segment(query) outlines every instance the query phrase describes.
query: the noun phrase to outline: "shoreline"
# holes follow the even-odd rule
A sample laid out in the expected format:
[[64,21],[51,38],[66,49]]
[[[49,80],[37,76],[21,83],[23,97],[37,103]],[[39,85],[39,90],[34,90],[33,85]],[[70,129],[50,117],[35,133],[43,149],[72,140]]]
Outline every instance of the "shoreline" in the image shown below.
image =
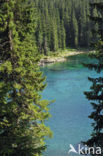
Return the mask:
[[44,56],[44,58],[41,58],[40,63],[39,61],[39,66],[43,66],[51,64],[58,62],[64,62],[68,60],[66,59],[70,56],[79,55],[77,54],[81,54],[85,53],[83,54],[91,52],[89,51],[80,51],[76,50],[78,51],[66,51],[61,53],[57,56]]

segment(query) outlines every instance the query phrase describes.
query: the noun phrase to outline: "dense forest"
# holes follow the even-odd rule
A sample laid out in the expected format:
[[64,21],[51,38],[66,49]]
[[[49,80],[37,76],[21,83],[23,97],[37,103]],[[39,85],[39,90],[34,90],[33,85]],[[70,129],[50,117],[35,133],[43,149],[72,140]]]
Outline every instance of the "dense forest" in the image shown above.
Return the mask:
[[[42,93],[46,86],[45,77],[38,64],[40,60],[40,54],[44,54],[47,55],[49,51],[55,52],[59,49],[64,49],[70,47],[76,48],[83,47],[89,48],[91,42],[96,43],[97,51],[92,57],[96,58],[99,62],[96,64],[88,64],[87,67],[93,69],[99,73],[103,70],[103,9],[103,3],[101,9],[101,2],[98,6],[94,4],[92,9],[89,4],[90,0],[18,0],[0,0],[0,156],[41,156],[46,148],[45,139],[52,136],[52,133],[49,127],[46,126],[45,121],[51,116],[48,107],[50,103],[49,101],[42,98]],[[93,84],[90,92],[84,92],[89,100],[95,100],[99,103],[90,103],[94,106],[94,111],[90,117],[95,120],[94,126],[93,137],[87,142],[89,146],[94,145],[92,146],[98,145],[103,137],[103,115],[100,113],[103,109],[103,77],[94,78],[88,78]],[[96,19],[91,21],[91,17]],[[96,0],[96,2],[100,2],[100,0]]]
[[89,6],[90,0],[43,0],[35,0],[35,6],[36,6],[39,17],[38,20],[36,32],[36,39],[38,48],[40,53],[44,53],[46,55],[48,51],[56,51],[59,49],[64,49],[68,47],[78,48],[79,47],[83,47],[88,48],[90,45],[90,41],[93,41],[96,36],[93,36],[91,28],[92,29],[97,29],[98,25],[93,26],[95,25],[94,24],[89,18],[90,15],[95,16],[99,15],[98,14],[98,12],[96,8],[92,11]]
[[[94,3],[90,4],[91,8],[93,9],[97,8],[99,15],[100,16],[96,17],[91,16],[90,19],[95,22],[93,23],[98,23],[98,27],[97,31],[94,32],[95,34],[98,33],[98,41],[96,41],[95,46],[95,48],[96,52],[89,55],[93,59],[94,57],[97,61],[97,63],[92,63],[86,64],[84,65],[90,69],[90,70],[94,70],[98,73],[102,73],[101,75],[97,75],[96,77],[90,77],[88,78],[89,80],[92,84],[90,88],[90,91],[85,92],[85,94],[87,98],[90,102],[93,108],[93,110],[89,116],[90,119],[92,119],[93,123],[92,122],[93,131],[91,136],[86,143],[89,147],[94,147],[98,146],[99,147],[103,147],[103,113],[103,73],[101,72],[103,72],[103,2],[98,2],[100,3]],[[96,156],[98,154],[95,154],[91,153],[92,156]],[[102,155],[103,150],[101,150],[101,154],[99,155]]]
[[0,156],[40,156],[42,151],[46,148],[44,141],[45,136],[50,136],[51,134],[49,128],[45,126],[44,121],[50,116],[48,110],[48,104],[49,104],[48,100],[42,100],[41,93],[45,87],[45,77],[43,77],[41,72],[38,66],[39,56],[37,53],[34,37],[36,21],[36,16],[34,6],[32,2],[31,3],[27,0],[6,0],[4,1],[0,1]]

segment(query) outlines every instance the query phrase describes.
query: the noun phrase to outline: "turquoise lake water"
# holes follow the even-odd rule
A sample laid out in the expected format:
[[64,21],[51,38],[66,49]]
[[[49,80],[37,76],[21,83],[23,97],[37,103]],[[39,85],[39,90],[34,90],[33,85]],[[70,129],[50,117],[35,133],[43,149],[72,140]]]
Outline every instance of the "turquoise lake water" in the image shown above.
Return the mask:
[[75,148],[81,141],[85,141],[89,138],[92,131],[91,124],[92,121],[88,118],[88,116],[92,110],[92,106],[91,106],[89,101],[88,101],[83,93],[84,91],[88,91],[90,86],[90,82],[88,80],[88,76],[95,77],[98,75],[95,71],[91,71],[86,68],[82,66],[81,62],[91,62],[91,60],[87,55],[81,55],[73,56],[69,57],[67,62],[59,63],[43,67],[42,69],[44,73],[47,77],[47,86],[43,93],[43,98],[50,100],[55,100],[55,102],[50,105],[50,112],[52,116],[46,123],[51,129],[53,132],[53,138],[46,141],[47,145],[47,151],[42,155],[45,156],[69,156],[69,155],[73,156],[78,155],[72,153],[68,154],[69,146],[71,143]]

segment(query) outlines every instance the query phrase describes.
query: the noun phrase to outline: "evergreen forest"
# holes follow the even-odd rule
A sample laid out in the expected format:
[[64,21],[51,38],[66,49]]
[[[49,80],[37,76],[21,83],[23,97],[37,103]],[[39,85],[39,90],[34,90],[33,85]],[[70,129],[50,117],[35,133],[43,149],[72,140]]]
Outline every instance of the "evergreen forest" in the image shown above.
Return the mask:
[[[49,152],[48,156],[58,156],[54,153],[64,152],[62,156],[66,156],[64,149],[70,142],[65,146],[66,143],[64,139],[68,142],[70,136],[74,137],[74,133],[78,132],[75,143],[82,141],[84,141],[77,138],[83,138],[82,135],[86,135],[86,131],[84,132],[85,123],[88,124],[88,117],[85,118],[85,113],[89,113],[82,104],[86,99],[91,103],[92,109],[91,113],[89,117],[93,121],[92,128],[93,126],[91,137],[89,137],[85,143],[88,147],[94,147],[98,146],[103,147],[103,74],[103,6],[103,0],[0,0],[0,156],[42,156],[48,148],[47,138],[52,136],[52,129],[56,130],[55,136],[56,135],[54,143],[52,142],[51,150]],[[87,53],[83,53],[83,57],[87,59],[87,64],[84,63],[84,68],[78,60],[80,53],[74,55],[78,56],[70,61],[67,60],[59,64],[50,67],[42,68],[39,63],[43,57],[47,59],[47,56],[51,57],[50,53],[55,54],[63,51],[69,53],[69,49],[93,49],[89,56],[93,62],[92,63],[88,63]],[[82,89],[87,83],[86,79],[89,73],[88,69],[92,70],[92,77],[88,78],[91,83],[91,86],[89,90],[84,92],[86,98],[82,97],[81,93]],[[53,108],[50,104],[53,102],[52,99],[56,96],[58,104],[54,102]],[[75,125],[78,119],[84,123],[79,122],[81,126]],[[48,118],[54,114],[49,124],[48,123]],[[62,152],[61,149],[61,141],[64,141]],[[48,81],[49,87],[45,90]],[[74,96],[75,89],[78,88]],[[85,81],[85,85],[81,83]],[[76,113],[79,109],[79,114]],[[69,133],[69,138],[66,137]],[[47,75],[47,82],[46,80],[46,73]],[[75,123],[74,127],[71,126]],[[85,67],[88,67],[87,71]],[[52,107],[53,112],[50,109]],[[49,125],[51,123],[52,128]],[[96,156],[96,154],[90,154]],[[88,136],[89,130],[87,134]]]
[[94,28],[94,30],[98,29],[98,24],[95,25],[93,21],[90,20],[89,16],[98,16],[99,14],[97,8],[93,9],[94,10],[91,9],[89,3],[93,1],[91,0],[43,0],[34,0],[35,4],[39,16],[37,24],[36,33],[36,39],[37,45],[39,52],[44,54],[47,55],[48,51],[56,51],[59,49],[64,49],[69,47],[76,48],[80,48],[80,47],[84,48],[88,48],[91,46],[91,42],[95,41],[97,36],[93,35],[92,31]]

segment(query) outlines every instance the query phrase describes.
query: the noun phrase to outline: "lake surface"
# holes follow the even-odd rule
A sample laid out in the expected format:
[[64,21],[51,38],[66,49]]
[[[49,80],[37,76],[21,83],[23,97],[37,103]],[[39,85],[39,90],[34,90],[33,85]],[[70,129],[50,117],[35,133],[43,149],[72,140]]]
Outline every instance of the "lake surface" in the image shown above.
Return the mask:
[[45,156],[69,156],[69,155],[73,156],[78,155],[72,153],[68,154],[68,150],[70,149],[69,145],[72,144],[75,148],[81,141],[85,141],[89,138],[92,131],[91,122],[92,122],[88,117],[88,116],[92,110],[92,106],[91,106],[89,101],[88,101],[83,93],[84,91],[88,91],[90,86],[90,82],[88,80],[88,76],[95,77],[98,75],[95,71],[91,71],[86,68],[82,66],[81,62],[91,62],[91,60],[87,55],[81,54],[80,55],[74,56],[69,57],[67,62],[53,64],[53,65],[46,66],[42,69],[44,73],[47,77],[47,86],[43,93],[43,98],[50,100],[55,100],[55,102],[50,105],[50,112],[52,116],[46,123],[51,129],[53,132],[53,138],[46,141],[48,146],[47,151],[42,155]]

